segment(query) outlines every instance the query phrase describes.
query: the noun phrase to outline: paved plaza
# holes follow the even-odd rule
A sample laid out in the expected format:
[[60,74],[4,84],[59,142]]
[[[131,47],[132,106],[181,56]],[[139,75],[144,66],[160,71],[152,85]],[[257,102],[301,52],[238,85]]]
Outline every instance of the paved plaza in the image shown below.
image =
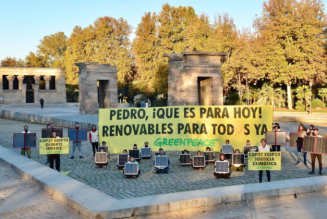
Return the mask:
[[[108,168],[98,168],[94,163],[92,150],[90,142],[82,142],[82,149],[85,159],[69,159],[70,155],[61,155],[61,170],[70,172],[69,176],[92,187],[100,190],[117,199],[122,199],[186,191],[199,190],[218,187],[254,183],[258,182],[258,171],[233,172],[230,179],[217,179],[213,176],[214,166],[211,164],[201,171],[192,169],[192,167],[183,167],[179,166],[179,152],[166,152],[171,162],[171,169],[168,174],[156,174],[153,169],[153,159],[145,160],[141,160],[141,175],[136,179],[132,179],[126,178],[116,166],[117,162],[117,155],[111,154],[109,160]],[[302,163],[295,165],[297,153],[296,148],[282,147],[282,171],[272,171],[272,181],[317,176],[319,174],[311,175],[308,174],[311,168],[311,159],[309,154],[307,167]],[[0,119],[0,145],[8,148],[12,148],[12,141],[13,133],[22,131],[24,123],[19,121],[8,120]],[[40,163],[45,164],[47,156],[38,154],[38,148],[32,150],[32,158]],[[280,122],[281,128],[288,132],[297,130],[298,123],[288,123]],[[41,136],[41,129],[46,127],[44,125],[34,124],[28,124],[30,132],[36,132],[37,136]],[[327,133],[327,127],[317,126],[321,133]],[[327,168],[327,161],[326,156],[323,156],[323,165]],[[133,145],[126,145],[125,149],[131,149]],[[323,169],[323,175],[327,175],[327,169]],[[64,135],[67,136],[67,129],[64,129]],[[11,149],[19,153],[20,150]],[[141,147],[141,142],[136,142]],[[78,150],[76,156],[78,155]]]

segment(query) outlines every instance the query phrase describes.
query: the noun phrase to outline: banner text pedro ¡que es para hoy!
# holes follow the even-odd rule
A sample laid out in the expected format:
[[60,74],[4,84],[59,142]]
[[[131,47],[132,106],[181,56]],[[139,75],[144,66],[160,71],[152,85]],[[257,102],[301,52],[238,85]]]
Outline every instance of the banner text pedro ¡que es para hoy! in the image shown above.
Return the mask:
[[235,149],[243,149],[247,139],[251,141],[251,145],[258,146],[266,131],[271,131],[273,119],[273,111],[272,106],[178,106],[176,107],[131,108],[129,109],[99,109],[99,132],[100,142],[106,141],[111,152],[116,153],[122,153],[123,149],[132,149],[133,144],[137,144],[139,149],[144,146],[144,142],[148,141],[153,151],[158,150],[161,146],[164,150],[177,151],[181,151],[185,149],[191,151],[204,150],[208,147],[215,151],[220,151],[221,147],[228,138]]

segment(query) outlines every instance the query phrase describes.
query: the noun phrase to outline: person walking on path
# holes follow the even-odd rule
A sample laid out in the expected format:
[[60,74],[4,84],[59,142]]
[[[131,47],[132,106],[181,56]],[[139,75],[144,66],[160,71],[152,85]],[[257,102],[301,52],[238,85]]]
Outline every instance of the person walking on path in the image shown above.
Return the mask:
[[41,109],[43,109],[44,103],[44,99],[42,98],[40,99]]

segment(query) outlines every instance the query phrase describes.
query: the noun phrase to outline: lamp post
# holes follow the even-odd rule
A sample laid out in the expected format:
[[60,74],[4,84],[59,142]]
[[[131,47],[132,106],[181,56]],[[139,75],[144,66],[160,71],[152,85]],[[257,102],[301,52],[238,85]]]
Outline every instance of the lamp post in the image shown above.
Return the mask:
[[310,114],[312,114],[312,108],[311,110],[312,106],[312,81],[309,81],[310,91]]

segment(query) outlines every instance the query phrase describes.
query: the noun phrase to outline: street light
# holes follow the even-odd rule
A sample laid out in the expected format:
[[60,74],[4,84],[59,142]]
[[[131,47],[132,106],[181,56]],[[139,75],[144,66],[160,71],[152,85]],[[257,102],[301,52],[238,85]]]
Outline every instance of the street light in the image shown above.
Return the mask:
[[312,114],[312,108],[311,110],[312,106],[312,81],[309,81],[310,91],[310,114]]

